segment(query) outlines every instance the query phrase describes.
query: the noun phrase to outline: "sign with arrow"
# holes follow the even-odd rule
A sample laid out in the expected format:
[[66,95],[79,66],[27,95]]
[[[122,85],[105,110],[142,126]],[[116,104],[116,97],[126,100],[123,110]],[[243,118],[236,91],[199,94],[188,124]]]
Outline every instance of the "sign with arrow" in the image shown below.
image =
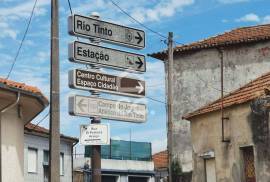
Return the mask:
[[69,112],[71,115],[87,117],[100,117],[106,119],[124,121],[128,122],[141,123],[146,121],[147,113],[146,106],[143,104],[134,104],[136,103],[118,101],[99,98],[94,97],[90,97],[75,95],[77,96],[73,96],[69,97]]
[[110,93],[120,95],[124,95],[134,97],[144,97],[145,95],[145,81],[124,77],[120,77],[103,73],[90,71],[86,70],[77,69],[69,71],[69,86],[72,88],[80,89],[84,90],[97,91],[108,93]]
[[71,35],[78,36],[86,38],[100,38],[102,41],[109,42],[116,44],[138,49],[142,49],[145,48],[145,32],[142,30],[124,26],[104,21],[85,16],[77,15],[73,15],[69,17],[68,22],[68,26],[69,32]]
[[73,62],[77,62],[87,64],[99,65],[107,67],[110,67],[123,70],[132,71],[144,72],[146,71],[146,67],[145,56],[143,55],[127,52],[114,49],[86,43],[76,41],[70,44],[69,45],[69,60]]

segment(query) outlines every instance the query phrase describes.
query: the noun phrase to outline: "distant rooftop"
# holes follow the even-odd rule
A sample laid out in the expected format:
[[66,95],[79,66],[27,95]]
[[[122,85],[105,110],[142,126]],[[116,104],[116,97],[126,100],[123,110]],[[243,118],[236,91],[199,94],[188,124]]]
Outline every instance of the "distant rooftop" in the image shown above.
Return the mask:
[[[193,51],[211,48],[225,47],[228,46],[239,44],[255,42],[270,40],[270,24],[264,24],[266,25],[261,25],[246,27],[238,28],[225,33],[202,40],[185,45],[180,45],[175,47],[174,50],[174,54],[179,54],[184,53],[189,51]],[[166,50],[159,52],[150,54],[149,56],[150,56],[157,59],[164,60],[167,58],[167,50]]]
[[155,169],[160,169],[169,167],[168,166],[168,154],[167,150],[163,151],[157,153],[152,156],[154,164]]
[[[30,134],[35,132],[41,134],[45,134],[45,136],[49,137],[49,130],[43,127],[35,125],[36,124],[29,123],[25,125],[25,129],[26,133]],[[78,139],[77,138],[68,136],[61,134],[61,138],[67,139],[73,141],[71,142],[77,143],[78,141]]]

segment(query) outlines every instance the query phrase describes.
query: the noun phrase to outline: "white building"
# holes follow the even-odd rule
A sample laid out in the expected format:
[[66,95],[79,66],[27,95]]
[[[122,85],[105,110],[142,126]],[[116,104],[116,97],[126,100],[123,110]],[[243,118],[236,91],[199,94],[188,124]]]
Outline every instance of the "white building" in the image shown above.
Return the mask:
[[41,92],[40,90],[35,87],[30,86],[20,83],[4,79],[0,79],[0,145],[0,164],[1,168],[0,172],[0,177],[2,182],[24,182],[24,126],[28,123],[47,107],[48,101]]
[[[24,139],[24,182],[48,182],[49,166],[49,131],[45,128],[34,125],[30,123],[25,126]],[[60,159],[60,178],[61,182],[72,182],[72,176],[73,150],[73,146],[78,143],[78,139],[62,135],[61,134]]]
[[[101,146],[101,158],[102,156],[101,165],[102,182],[155,182],[155,177],[154,164],[152,160],[152,154],[151,143],[145,142],[126,141],[120,140],[111,140],[109,145]],[[74,169],[74,182],[90,182],[91,174],[91,147],[86,145],[84,157],[75,158],[73,167]],[[89,168],[85,168],[85,164],[88,164]]]

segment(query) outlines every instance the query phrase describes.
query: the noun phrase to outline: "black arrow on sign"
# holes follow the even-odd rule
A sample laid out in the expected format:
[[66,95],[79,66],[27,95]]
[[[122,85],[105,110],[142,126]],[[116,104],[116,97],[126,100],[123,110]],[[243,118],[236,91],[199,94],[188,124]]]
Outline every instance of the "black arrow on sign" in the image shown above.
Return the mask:
[[143,62],[140,57],[137,57],[139,61],[134,62],[137,64],[138,64],[138,69],[140,69],[142,67],[143,63]]
[[141,35],[140,35],[138,31],[137,34],[139,36],[135,36],[135,39],[139,39],[138,40],[137,44],[140,44],[143,39]]

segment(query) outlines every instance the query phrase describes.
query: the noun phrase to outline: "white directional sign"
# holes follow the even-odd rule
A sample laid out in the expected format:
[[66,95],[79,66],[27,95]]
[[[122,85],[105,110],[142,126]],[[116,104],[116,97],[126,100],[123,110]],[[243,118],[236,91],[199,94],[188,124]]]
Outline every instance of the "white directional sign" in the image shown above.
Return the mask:
[[74,69],[76,70],[69,71],[69,85],[72,89],[73,88],[92,91],[98,91],[102,92],[115,94],[119,95],[123,95],[135,97],[144,97],[145,95],[145,82],[143,81],[131,78],[124,77],[120,77],[103,73],[86,70]]
[[71,115],[89,117],[99,117],[107,119],[115,120],[124,121],[128,122],[141,123],[146,121],[147,113],[146,106],[143,104],[138,104],[127,102],[118,101],[99,98],[82,96],[76,95],[77,96],[73,96],[69,97],[69,112]]
[[110,129],[108,124],[92,124],[88,125],[81,125],[80,128],[80,137],[79,141],[81,145],[109,145],[110,143]]
[[95,19],[90,17],[78,15],[74,15],[69,17],[68,22],[69,33],[72,35],[88,38],[99,38],[105,41],[130,47],[139,49],[143,49],[145,46],[145,32],[142,30],[137,29],[124,26],[108,22]]
[[87,64],[102,65],[100,66],[110,67],[123,70],[132,71],[144,72],[146,71],[146,67],[145,56],[143,55],[127,52],[109,48],[104,47],[96,45],[75,41],[74,43],[69,44],[69,60],[73,62],[77,62]]

